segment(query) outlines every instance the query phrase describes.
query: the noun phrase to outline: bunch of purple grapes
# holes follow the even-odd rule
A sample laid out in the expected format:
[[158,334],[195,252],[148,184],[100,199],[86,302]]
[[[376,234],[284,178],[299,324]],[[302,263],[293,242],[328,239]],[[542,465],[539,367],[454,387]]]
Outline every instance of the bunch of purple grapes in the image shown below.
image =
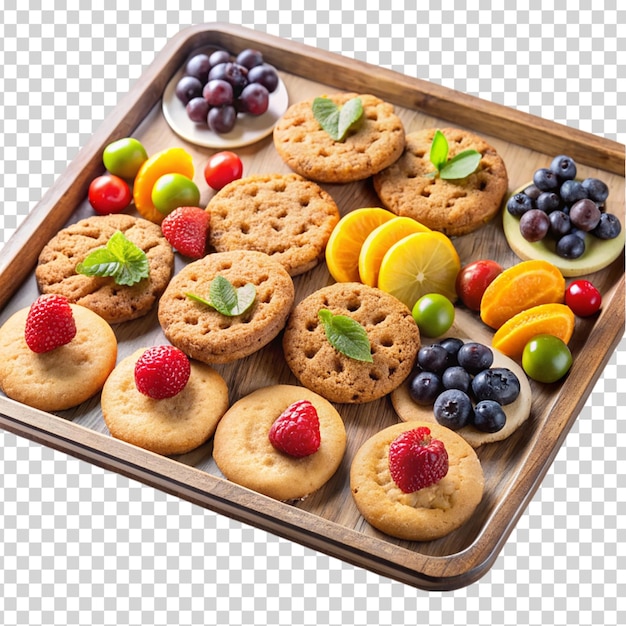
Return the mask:
[[576,259],[584,254],[586,247],[586,239],[590,235],[602,240],[615,239],[621,233],[621,223],[615,215],[606,211],[606,202],[609,192],[608,186],[598,178],[587,178],[581,181],[576,179],[577,167],[573,159],[565,154],[554,157],[549,167],[537,169],[534,173],[532,184],[520,192],[511,196],[507,203],[507,209],[512,216],[519,217],[520,234],[528,241],[535,242],[550,238],[554,243],[554,252],[564,259]]
[[276,70],[265,62],[260,51],[249,48],[242,51],[235,57],[229,52],[221,49],[209,54],[199,53],[190,58],[186,64],[183,76],[176,85],[175,91],[177,98],[184,104],[189,119],[195,123],[208,126],[213,131],[220,134],[228,133],[234,128],[239,113],[245,113],[255,116],[261,115],[268,110],[270,94],[276,90],[279,80]]

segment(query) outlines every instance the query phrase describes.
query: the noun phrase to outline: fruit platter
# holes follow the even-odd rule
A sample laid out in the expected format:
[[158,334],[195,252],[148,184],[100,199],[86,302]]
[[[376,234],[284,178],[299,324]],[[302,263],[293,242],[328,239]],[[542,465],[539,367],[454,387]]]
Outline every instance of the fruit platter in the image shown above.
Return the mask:
[[429,83],[235,25],[208,24],[188,27],[172,39],[33,210],[0,254],[0,427],[223,514],[420,589],[451,590],[474,583],[487,573],[541,482],[624,332],[624,145]]

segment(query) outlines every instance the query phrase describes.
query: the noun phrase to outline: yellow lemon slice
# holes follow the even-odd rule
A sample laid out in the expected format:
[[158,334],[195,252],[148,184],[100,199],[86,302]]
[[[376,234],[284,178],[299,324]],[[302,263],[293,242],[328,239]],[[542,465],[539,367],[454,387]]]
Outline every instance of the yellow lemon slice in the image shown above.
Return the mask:
[[455,280],[461,266],[459,255],[451,241],[446,235],[437,231],[429,232],[418,232],[407,236],[391,246],[382,259],[378,279],[378,288],[395,296],[411,309],[420,297],[429,293],[440,293],[454,302],[457,298]]
[[157,179],[166,174],[180,174],[193,180],[194,167],[191,155],[183,148],[175,147],[166,149],[156,153],[145,161],[141,166],[135,178],[133,188],[133,198],[135,206],[141,216],[155,223],[160,223],[166,215],[157,209],[152,202],[152,191]]
[[362,244],[372,231],[383,223],[395,217],[393,213],[381,208],[373,207],[355,209],[341,218],[330,235],[325,252],[326,262],[331,276],[338,282],[360,282],[358,263]]
[[429,232],[430,229],[416,220],[405,216],[398,216],[376,227],[366,238],[361,248],[358,261],[358,268],[361,281],[368,286],[377,287],[379,270],[384,256],[391,246],[406,236],[418,232]]

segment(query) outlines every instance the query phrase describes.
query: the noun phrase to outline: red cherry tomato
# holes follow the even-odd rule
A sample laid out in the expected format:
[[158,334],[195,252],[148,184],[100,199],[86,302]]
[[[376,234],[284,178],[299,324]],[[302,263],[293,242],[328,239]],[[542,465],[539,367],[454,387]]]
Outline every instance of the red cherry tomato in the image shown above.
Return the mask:
[[462,267],[457,275],[455,288],[458,296],[465,306],[472,310],[476,311],[480,310],[481,299],[487,287],[503,270],[502,266],[493,260],[484,259],[472,262]]
[[600,309],[602,301],[601,294],[591,282],[583,279],[573,281],[566,289],[565,294],[565,302],[576,315],[581,317],[585,317],[593,315]]
[[205,179],[208,185],[215,190],[219,190],[229,183],[240,178],[243,173],[243,165],[241,160],[238,155],[230,151],[222,151],[212,155],[209,159],[205,167],[204,172]]
[[88,195],[89,202],[94,210],[99,214],[103,214],[119,213],[129,206],[132,196],[129,186],[122,178],[111,174],[105,174],[94,179],[89,186]]

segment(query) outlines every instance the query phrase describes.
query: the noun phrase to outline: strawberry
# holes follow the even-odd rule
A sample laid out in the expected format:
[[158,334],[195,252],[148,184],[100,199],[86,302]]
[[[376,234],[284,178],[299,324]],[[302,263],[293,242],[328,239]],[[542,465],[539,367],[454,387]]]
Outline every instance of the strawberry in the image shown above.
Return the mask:
[[189,379],[191,371],[190,360],[181,350],[170,345],[159,345],[146,349],[135,364],[134,375],[136,387],[142,393],[154,399],[161,399],[173,397],[182,391]]
[[176,208],[164,218],[161,224],[162,233],[169,243],[182,255],[194,259],[199,259],[205,255],[206,245],[210,222],[210,213],[199,207],[185,206]]
[[56,294],[43,294],[32,303],[27,316],[25,327],[25,342],[33,352],[40,353],[48,352],[56,348],[69,343],[75,336],[77,331],[73,313],[67,298]]
[[320,445],[320,426],[317,411],[309,400],[300,400],[290,405],[274,422],[269,432],[269,440],[276,449],[294,457],[302,457],[310,455],[316,452]]
[[434,484],[443,478],[448,473],[448,454],[442,441],[431,438],[429,427],[418,427],[400,434],[391,444],[389,450],[389,467],[393,480],[404,493],[411,493]]

